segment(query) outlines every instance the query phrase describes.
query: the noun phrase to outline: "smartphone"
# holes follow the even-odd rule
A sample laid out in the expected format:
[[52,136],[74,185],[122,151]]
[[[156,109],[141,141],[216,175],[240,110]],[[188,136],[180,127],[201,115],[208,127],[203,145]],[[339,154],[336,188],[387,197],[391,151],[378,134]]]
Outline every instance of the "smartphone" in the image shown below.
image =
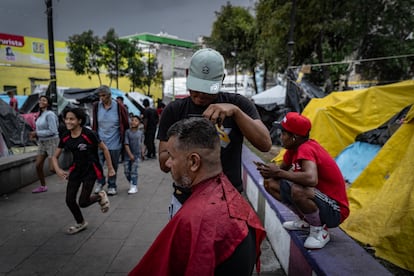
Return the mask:
[[267,165],[261,162],[255,161],[252,162],[258,167],[263,167]]

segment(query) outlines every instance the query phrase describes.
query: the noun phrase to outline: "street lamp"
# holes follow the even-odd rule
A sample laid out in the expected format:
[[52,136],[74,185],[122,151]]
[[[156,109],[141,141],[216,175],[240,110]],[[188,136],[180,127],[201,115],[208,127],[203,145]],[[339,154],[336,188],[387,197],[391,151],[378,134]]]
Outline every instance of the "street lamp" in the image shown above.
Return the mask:
[[172,52],[171,50],[172,56],[172,99],[174,102],[175,98],[175,50],[173,46],[172,48]]
[[234,51],[231,52],[231,54],[234,58],[234,74],[235,78],[234,82],[235,88],[235,93],[237,93],[237,83],[238,85],[237,78],[237,50],[236,45]]
[[148,58],[147,62],[148,76],[148,90],[147,95],[150,96],[150,89],[152,81],[153,75],[151,72],[154,71],[155,74],[155,70],[151,70],[151,67],[155,66],[153,65],[155,64],[151,65],[151,50],[153,47],[153,45],[152,44],[148,44]]

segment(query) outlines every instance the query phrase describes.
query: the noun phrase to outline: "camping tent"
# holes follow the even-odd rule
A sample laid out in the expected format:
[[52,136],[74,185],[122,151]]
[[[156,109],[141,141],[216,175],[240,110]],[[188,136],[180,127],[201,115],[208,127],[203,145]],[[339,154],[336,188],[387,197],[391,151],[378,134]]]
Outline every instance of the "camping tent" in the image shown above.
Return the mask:
[[[341,226],[349,235],[361,242],[374,247],[376,255],[410,271],[414,271],[414,176],[412,172],[414,165],[414,110],[411,108],[402,124],[380,150],[374,158],[355,180],[347,191],[350,202],[350,215]],[[322,99],[312,99],[302,113],[310,119],[312,123],[311,138],[315,139],[323,145],[333,157],[337,156],[344,148],[353,143],[359,134],[379,127],[407,106],[414,103],[414,81],[407,81],[389,85],[372,87],[371,88],[345,92],[334,92]],[[281,154],[275,158],[280,161]]]
[[143,94],[139,92],[129,92],[127,95],[127,96],[130,100],[131,98],[141,105],[143,108],[143,103],[144,99],[148,99],[150,104],[150,107],[154,107],[154,100],[150,97]]
[[376,255],[414,273],[414,175],[412,171],[414,167],[414,108],[411,108],[400,128],[394,134],[382,148],[376,156],[353,183],[348,191],[351,213],[349,217],[341,226],[348,234],[358,240],[375,248]]
[[312,129],[310,135],[325,147],[334,158],[346,147],[355,141],[356,136],[361,133],[377,128],[386,122],[405,107],[414,102],[414,81],[405,81],[389,85],[371,87],[366,89],[342,92],[334,92],[323,98],[315,98],[311,100],[302,113],[312,121]]
[[274,109],[276,105],[284,105],[285,103],[286,94],[286,90],[285,86],[277,85],[273,87],[251,97],[251,98],[255,104],[264,108],[265,110],[270,111]]
[[[63,92],[63,97],[68,100],[75,100],[79,103],[91,103],[98,100],[98,98],[95,92],[96,88],[92,88],[88,89],[68,89]],[[123,97],[124,101],[124,103],[127,107],[129,112],[133,112],[132,113],[140,116],[141,112],[135,104],[127,97],[123,91],[112,88],[111,89],[111,95],[114,100],[115,98],[119,96]]]
[[13,147],[17,147],[30,145],[34,145],[34,142],[29,140],[29,133],[32,129],[25,121],[22,117],[18,116],[16,112],[6,103],[0,99],[0,146],[1,150],[0,157],[8,155],[8,151]]

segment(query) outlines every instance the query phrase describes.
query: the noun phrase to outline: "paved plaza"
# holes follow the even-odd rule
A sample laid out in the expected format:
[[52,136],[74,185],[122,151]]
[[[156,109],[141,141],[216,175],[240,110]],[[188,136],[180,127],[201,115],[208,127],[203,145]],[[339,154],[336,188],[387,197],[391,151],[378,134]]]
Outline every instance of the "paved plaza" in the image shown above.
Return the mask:
[[[168,221],[168,205],[170,201],[172,180],[170,174],[162,173],[158,165],[158,160],[152,159],[141,163],[139,169],[139,193],[132,195],[127,194],[129,186],[123,172],[123,165],[118,168],[118,195],[110,198],[111,206],[109,212],[104,214],[100,210],[100,206],[96,204],[81,210],[89,224],[87,229],[75,235],[69,235],[64,231],[76,222],[65,203],[65,194],[66,182],[55,175],[47,177],[48,192],[33,195],[30,191],[40,183],[34,183],[8,195],[3,195],[0,199],[0,275],[89,275],[126,275],[141,258],[159,232]],[[262,275],[284,275],[269,245],[265,242],[262,260]]]

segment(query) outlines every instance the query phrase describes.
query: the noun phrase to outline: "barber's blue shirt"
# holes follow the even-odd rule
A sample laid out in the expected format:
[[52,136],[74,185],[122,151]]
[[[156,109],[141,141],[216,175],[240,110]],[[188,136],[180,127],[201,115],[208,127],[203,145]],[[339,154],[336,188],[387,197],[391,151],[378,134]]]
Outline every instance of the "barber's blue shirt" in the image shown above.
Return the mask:
[[103,105],[100,101],[98,107],[98,133],[99,137],[105,144],[109,150],[120,150],[122,147],[120,136],[120,125],[118,111],[118,107],[116,101],[112,100],[111,108],[105,109]]

